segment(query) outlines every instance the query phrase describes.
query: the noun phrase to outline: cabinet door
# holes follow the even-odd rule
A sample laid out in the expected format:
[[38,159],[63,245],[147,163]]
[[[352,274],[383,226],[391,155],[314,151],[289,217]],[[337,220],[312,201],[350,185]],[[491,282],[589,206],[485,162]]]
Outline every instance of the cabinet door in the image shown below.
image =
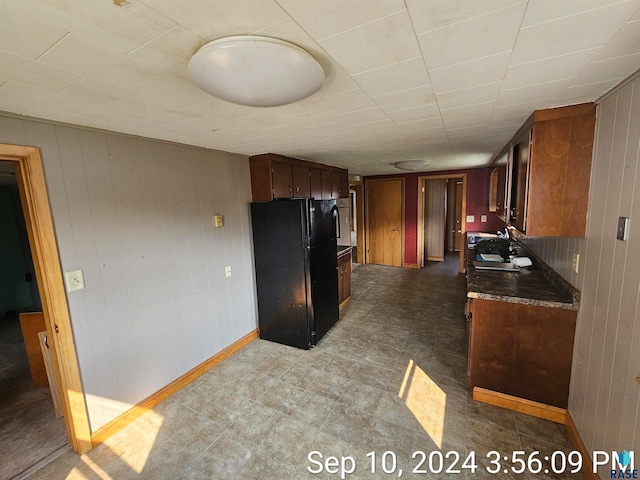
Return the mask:
[[349,198],[349,181],[347,172],[339,172],[339,181],[338,194],[339,198]]
[[489,197],[489,212],[496,212],[497,210],[498,181],[498,167],[492,169],[490,176]]
[[252,194],[252,201],[257,202],[273,200],[272,171],[271,168],[271,162],[267,159],[263,157],[259,158],[253,157],[250,160],[250,170]]
[[321,174],[322,185],[321,194],[321,199],[325,200],[335,198],[332,195],[332,180],[331,171],[322,169]]
[[292,168],[293,190],[293,197],[298,198],[308,198],[311,196],[310,187],[310,171],[309,167],[298,165],[293,165]]
[[350,297],[351,289],[351,253],[345,255],[344,271],[343,276],[343,295],[345,300]]
[[338,302],[340,306],[344,300],[344,294],[343,296],[344,288],[344,266],[341,260],[341,256],[338,259],[338,268],[337,266],[338,274]]
[[318,200],[323,198],[322,195],[322,170],[318,168],[310,168],[310,197]]
[[526,206],[528,182],[530,151],[530,139],[531,129],[520,138],[514,146],[513,151],[512,191],[511,194],[512,203],[511,208],[511,222],[520,232],[526,232]]
[[283,198],[290,198],[293,196],[293,192],[292,169],[291,164],[283,162],[273,161],[271,166],[273,187],[273,195],[274,199]]
[[346,172],[336,171],[331,171],[331,192],[332,198],[349,198],[349,184],[348,175]]
[[504,221],[508,220],[507,219],[506,194],[507,176],[507,167],[508,166],[504,165],[497,168],[497,180],[496,203],[496,215]]
[[340,194],[339,190],[340,184],[340,173],[336,171],[331,171],[331,198],[340,198]]
[[471,389],[476,386],[560,408],[567,408],[577,311],[480,299],[474,299],[472,307],[469,383]]

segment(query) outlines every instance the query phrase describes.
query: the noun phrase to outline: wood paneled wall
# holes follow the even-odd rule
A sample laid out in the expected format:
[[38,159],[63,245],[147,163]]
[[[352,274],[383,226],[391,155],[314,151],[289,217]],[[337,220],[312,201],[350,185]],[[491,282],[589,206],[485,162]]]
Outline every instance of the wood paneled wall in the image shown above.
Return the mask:
[[[591,178],[586,238],[529,238],[525,241],[547,262],[583,293],[577,325],[569,407],[569,411],[588,450],[640,451],[640,385],[634,380],[640,373],[640,296],[640,117],[640,78],[635,78],[601,101],[598,107],[594,153]],[[616,240],[617,220],[621,217],[630,217],[628,242]],[[572,272],[572,256],[575,251],[580,254],[579,273]],[[601,478],[610,478],[606,467],[600,473]]]
[[[63,271],[83,269],[86,289],[67,293],[82,377],[93,431],[250,332],[257,327],[249,213],[251,195],[248,157],[49,123],[0,116],[0,142],[36,146],[41,149],[49,196]],[[213,228],[213,214],[224,214],[225,227]],[[225,265],[232,266],[233,277],[225,278]]]

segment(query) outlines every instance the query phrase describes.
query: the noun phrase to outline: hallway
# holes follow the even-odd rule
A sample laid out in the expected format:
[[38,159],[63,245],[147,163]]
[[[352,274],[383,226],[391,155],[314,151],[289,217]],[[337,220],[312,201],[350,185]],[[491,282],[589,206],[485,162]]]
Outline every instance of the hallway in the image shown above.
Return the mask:
[[[422,271],[362,264],[353,271],[352,299],[342,308],[341,320],[314,350],[304,351],[257,339],[82,458],[69,451],[29,478],[38,479],[138,479],[142,478],[217,479],[286,479],[339,478],[339,474],[316,473],[319,467],[308,459],[309,452],[355,458],[357,470],[346,478],[397,478],[401,468],[404,478],[443,478],[444,474],[411,474],[421,458],[413,452],[456,451],[461,455],[458,470],[469,453],[475,451],[479,468],[475,475],[462,468],[463,478],[534,478],[528,475],[487,474],[485,453],[494,449],[509,457],[514,450],[550,452],[572,449],[563,426],[472,401],[466,386],[466,323],[464,317],[465,278],[457,272],[458,258],[454,254],[441,263],[429,263]],[[385,451],[393,452],[398,461],[393,474],[384,474],[381,462]],[[563,476],[539,475],[535,478],[580,478],[567,473]],[[372,451],[376,452],[377,473],[371,473]],[[453,460],[445,458],[445,469]]]

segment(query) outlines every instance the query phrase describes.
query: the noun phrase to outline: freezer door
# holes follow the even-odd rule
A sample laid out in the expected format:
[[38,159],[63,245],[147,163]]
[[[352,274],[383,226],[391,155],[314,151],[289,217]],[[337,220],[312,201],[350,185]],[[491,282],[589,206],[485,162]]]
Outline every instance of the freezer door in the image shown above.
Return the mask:
[[309,229],[310,234],[309,245],[314,246],[326,243],[337,238],[336,229],[337,227],[336,220],[338,213],[335,200],[310,200]]
[[313,326],[315,333],[311,339],[314,346],[331,328],[337,322],[339,317],[338,294],[337,255],[336,240],[333,240],[311,248],[310,253],[311,288],[312,310]]

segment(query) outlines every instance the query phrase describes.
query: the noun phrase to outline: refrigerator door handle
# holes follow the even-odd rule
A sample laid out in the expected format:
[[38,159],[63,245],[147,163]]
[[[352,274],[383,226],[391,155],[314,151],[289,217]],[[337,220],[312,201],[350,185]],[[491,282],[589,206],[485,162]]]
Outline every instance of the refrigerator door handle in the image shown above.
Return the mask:
[[333,206],[331,210],[335,212],[335,216],[334,218],[337,223],[337,233],[336,238],[340,238],[341,236],[341,229],[340,214],[339,209],[337,206]]

